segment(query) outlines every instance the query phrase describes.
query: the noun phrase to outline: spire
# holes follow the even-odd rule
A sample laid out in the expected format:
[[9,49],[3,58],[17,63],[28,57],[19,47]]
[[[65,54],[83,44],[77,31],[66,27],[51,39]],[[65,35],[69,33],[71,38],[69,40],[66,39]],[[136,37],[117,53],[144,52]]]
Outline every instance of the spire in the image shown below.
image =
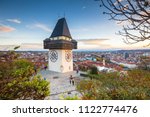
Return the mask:
[[72,38],[70,32],[65,18],[60,18],[62,19],[59,19],[50,37],[50,38],[60,36],[66,36],[70,38]]

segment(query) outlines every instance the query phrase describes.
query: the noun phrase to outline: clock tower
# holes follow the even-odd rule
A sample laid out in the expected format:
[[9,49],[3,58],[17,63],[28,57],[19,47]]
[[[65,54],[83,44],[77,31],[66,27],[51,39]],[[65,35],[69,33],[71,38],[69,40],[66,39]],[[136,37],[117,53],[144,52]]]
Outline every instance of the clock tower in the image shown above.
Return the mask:
[[54,72],[64,73],[73,71],[73,60],[72,49],[77,49],[77,41],[73,40],[71,35],[65,18],[60,18],[62,19],[59,19],[50,37],[44,40],[44,49],[49,49],[48,58],[48,67],[50,71],[56,71]]

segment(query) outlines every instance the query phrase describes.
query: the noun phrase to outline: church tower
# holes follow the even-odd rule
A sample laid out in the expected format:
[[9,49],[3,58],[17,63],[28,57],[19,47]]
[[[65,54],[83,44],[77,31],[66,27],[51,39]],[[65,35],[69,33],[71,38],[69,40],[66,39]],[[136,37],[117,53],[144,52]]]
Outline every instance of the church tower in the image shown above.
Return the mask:
[[73,71],[73,60],[72,49],[77,49],[77,41],[73,40],[71,35],[65,18],[60,18],[62,19],[59,19],[50,37],[44,40],[44,49],[49,49],[49,53],[48,67],[50,71],[56,71],[54,72],[64,73]]

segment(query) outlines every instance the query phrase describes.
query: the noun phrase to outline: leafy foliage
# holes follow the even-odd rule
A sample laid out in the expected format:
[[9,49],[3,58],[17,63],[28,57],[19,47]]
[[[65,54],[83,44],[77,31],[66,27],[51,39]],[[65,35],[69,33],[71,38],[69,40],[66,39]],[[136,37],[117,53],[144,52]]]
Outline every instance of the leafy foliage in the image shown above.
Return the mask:
[[40,79],[36,77],[34,77],[31,81],[25,80],[27,81],[22,82],[15,80],[12,82],[7,84],[4,91],[5,93],[5,95],[1,95],[1,98],[4,99],[44,99],[45,97],[49,95],[49,83],[47,81]]
[[119,77],[117,72],[108,73],[102,72],[98,74],[90,74],[89,72],[88,77],[89,75],[90,79],[98,79],[96,80],[104,79],[108,77],[113,78]]
[[149,70],[150,72],[150,57],[145,56],[141,56],[140,61],[140,63],[138,67],[140,68],[138,69]]
[[12,52],[7,55],[11,58],[12,58],[11,61],[1,62],[0,63],[0,99],[37,99],[43,99],[50,94],[49,87],[49,82],[46,81],[41,78],[41,76],[32,75],[34,74],[34,65],[30,62],[27,60],[23,59],[19,59],[13,58],[15,52]]
[[83,82],[82,80],[78,86],[77,84],[77,89],[79,90],[82,95],[82,99],[88,99],[86,100],[92,99],[90,100],[95,99],[97,99],[95,98],[99,96],[96,94],[98,94],[97,90],[98,92],[97,87],[101,86],[101,82],[97,82],[96,80],[83,80]]
[[90,69],[90,74],[98,74],[98,70],[96,66],[92,66]]
[[82,99],[94,99],[99,100],[104,99],[123,100],[137,100],[150,99],[150,74],[148,71],[140,70],[135,69],[135,70],[128,71],[128,76],[127,74],[125,78],[119,78],[119,77],[118,73],[100,73],[102,74],[98,76],[100,77],[95,79],[89,80],[84,80],[79,83],[77,87],[77,89],[82,95]]
[[63,94],[60,98],[62,100],[80,100],[80,99],[77,95],[71,96],[67,96],[66,98]]

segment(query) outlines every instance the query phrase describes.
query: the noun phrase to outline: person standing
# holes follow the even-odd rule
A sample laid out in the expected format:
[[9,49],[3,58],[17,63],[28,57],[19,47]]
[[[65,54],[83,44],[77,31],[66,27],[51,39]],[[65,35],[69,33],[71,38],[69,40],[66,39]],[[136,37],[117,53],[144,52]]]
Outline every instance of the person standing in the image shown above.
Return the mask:
[[77,67],[76,73],[78,74],[79,73],[79,69]]
[[73,77],[72,76],[71,74],[69,80],[70,80],[70,84],[72,84]]
[[46,64],[44,68],[45,70],[46,72],[47,66]]
[[74,85],[75,82],[73,77],[72,81],[72,85]]

